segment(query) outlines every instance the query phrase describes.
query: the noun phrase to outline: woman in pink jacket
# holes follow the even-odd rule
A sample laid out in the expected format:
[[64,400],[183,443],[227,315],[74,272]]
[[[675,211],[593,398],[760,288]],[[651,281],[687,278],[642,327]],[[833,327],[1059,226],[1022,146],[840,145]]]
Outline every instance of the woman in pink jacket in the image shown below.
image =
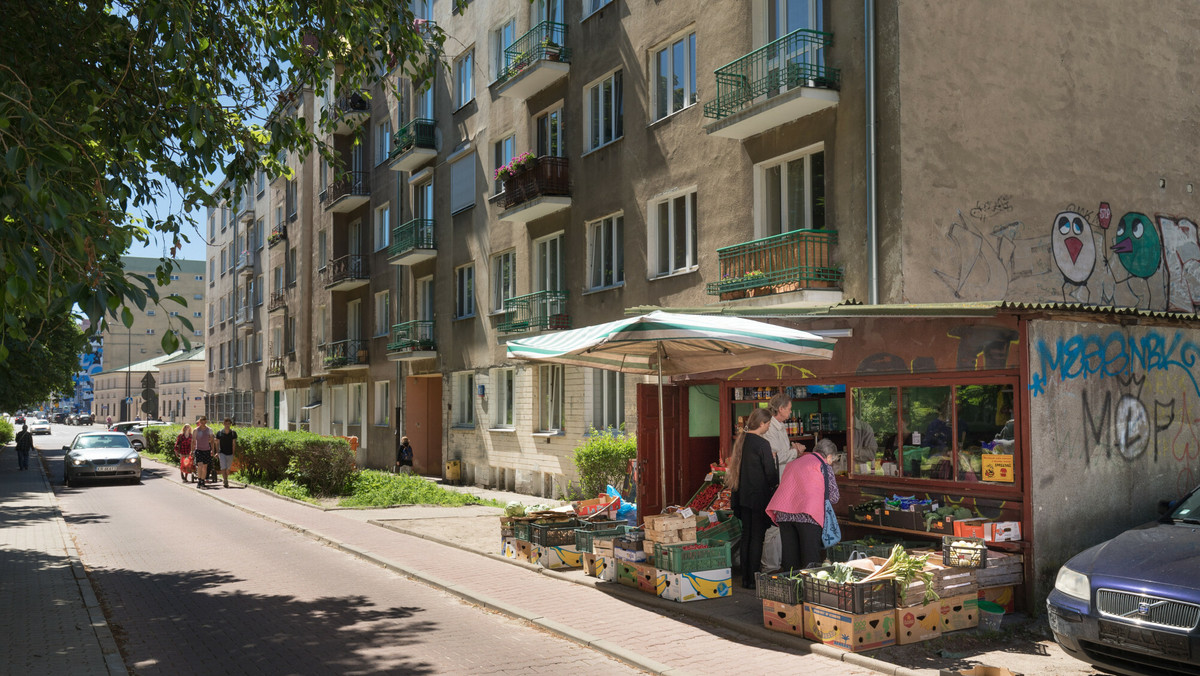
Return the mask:
[[779,486],[765,510],[780,529],[782,552],[781,564],[784,570],[797,570],[820,564],[822,544],[821,537],[825,519],[824,501],[839,502],[840,494],[831,465],[838,454],[837,446],[828,438],[816,442],[813,452],[805,454],[788,464],[781,478]]

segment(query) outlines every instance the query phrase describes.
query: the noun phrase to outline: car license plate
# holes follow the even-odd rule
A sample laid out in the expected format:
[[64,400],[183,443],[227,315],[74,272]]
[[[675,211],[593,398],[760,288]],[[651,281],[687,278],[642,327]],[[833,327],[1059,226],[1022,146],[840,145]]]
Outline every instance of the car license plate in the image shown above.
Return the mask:
[[1176,658],[1188,658],[1190,653],[1188,638],[1151,629],[1099,620],[1099,637],[1101,641],[1110,644],[1137,648],[1144,652]]
[[112,466],[98,466],[95,468],[97,472],[114,472],[119,468],[114,465]]

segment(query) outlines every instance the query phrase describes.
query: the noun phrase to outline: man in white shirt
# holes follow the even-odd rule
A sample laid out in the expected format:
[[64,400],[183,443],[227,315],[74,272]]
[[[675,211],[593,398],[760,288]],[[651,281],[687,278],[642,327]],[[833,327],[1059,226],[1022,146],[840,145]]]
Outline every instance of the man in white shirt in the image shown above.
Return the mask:
[[[767,404],[772,415],[767,432],[763,436],[770,445],[781,477],[787,464],[807,449],[803,444],[790,442],[784,421],[791,417],[792,400],[784,391],[774,395]],[[761,569],[764,572],[770,572],[780,569],[782,550],[778,526],[768,527],[764,541]]]

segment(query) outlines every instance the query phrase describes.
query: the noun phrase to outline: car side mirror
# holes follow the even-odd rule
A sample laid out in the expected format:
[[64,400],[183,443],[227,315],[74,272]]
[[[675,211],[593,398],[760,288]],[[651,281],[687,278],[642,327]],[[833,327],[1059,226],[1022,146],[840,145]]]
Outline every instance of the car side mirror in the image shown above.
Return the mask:
[[65,451],[69,451],[71,447],[63,445],[62,450]]
[[1173,510],[1177,503],[1175,500],[1160,500],[1158,503],[1158,513],[1160,517],[1166,515]]

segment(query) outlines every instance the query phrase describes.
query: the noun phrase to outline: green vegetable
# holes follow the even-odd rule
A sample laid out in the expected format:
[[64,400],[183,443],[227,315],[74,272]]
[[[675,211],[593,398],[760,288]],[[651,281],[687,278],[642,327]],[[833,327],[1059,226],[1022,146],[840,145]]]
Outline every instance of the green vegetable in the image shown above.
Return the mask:
[[505,505],[505,515],[510,517],[521,516],[525,516],[526,512],[525,507],[521,502],[511,501]]

